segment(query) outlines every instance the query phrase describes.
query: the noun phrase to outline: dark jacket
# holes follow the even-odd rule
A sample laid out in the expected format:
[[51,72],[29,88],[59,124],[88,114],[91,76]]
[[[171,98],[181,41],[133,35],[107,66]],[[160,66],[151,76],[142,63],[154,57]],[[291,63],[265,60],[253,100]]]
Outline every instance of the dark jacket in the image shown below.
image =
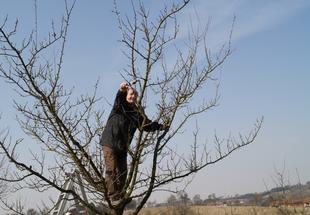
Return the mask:
[[109,147],[119,152],[127,152],[128,147],[130,144],[137,128],[141,130],[149,132],[158,130],[162,129],[162,125],[156,122],[153,122],[147,118],[143,111],[138,109],[135,105],[130,105],[126,100],[127,92],[123,92],[119,90],[117,93],[113,107],[108,119],[107,123],[101,137],[100,141],[101,145]]

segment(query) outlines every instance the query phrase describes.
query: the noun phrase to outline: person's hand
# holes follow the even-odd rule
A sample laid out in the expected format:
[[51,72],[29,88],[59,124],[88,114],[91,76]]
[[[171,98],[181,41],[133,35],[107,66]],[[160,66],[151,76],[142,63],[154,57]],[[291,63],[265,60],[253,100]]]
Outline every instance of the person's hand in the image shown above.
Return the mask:
[[120,85],[120,90],[123,92],[127,90],[129,86],[130,85],[126,82],[122,82]]
[[171,119],[169,117],[165,117],[164,120],[164,122],[161,126],[161,130],[168,131],[170,128],[171,123]]
[[170,126],[171,125],[165,124],[161,124],[160,129],[161,131],[165,130],[163,131],[169,130]]

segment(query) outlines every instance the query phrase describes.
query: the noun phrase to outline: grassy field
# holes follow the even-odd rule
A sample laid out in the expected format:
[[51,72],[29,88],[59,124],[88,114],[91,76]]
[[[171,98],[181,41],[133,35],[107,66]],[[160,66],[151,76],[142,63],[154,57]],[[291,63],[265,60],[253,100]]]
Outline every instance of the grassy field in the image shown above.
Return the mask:
[[[241,207],[219,206],[173,206],[169,207],[147,208],[143,209],[140,214],[143,215],[280,215],[284,214],[297,215],[310,215],[310,208],[288,208],[290,207],[282,208],[258,207],[246,206],[248,207]],[[127,212],[126,214],[128,215],[131,213]]]

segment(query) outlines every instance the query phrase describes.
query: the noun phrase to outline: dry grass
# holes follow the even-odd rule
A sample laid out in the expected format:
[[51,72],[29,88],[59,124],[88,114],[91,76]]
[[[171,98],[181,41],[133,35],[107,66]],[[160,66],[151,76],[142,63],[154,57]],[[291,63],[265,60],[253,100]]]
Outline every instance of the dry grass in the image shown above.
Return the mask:
[[[263,207],[256,207],[252,206],[242,207],[218,206],[173,206],[175,207],[170,206],[170,207],[146,208],[143,209],[140,213],[140,215],[280,215],[284,214],[297,215],[310,215],[310,208],[290,208],[288,207],[281,211],[279,208]],[[125,214],[130,214],[129,212]]]

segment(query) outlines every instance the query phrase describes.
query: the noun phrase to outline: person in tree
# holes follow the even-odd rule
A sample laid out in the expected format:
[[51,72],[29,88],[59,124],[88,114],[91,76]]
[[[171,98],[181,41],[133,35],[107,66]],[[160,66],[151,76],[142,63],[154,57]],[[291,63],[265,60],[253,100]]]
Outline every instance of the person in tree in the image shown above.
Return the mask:
[[109,116],[108,120],[101,137],[100,142],[103,147],[104,160],[106,168],[105,173],[105,179],[109,197],[113,205],[115,205],[119,203],[124,193],[124,187],[127,176],[127,156],[128,148],[133,138],[134,134],[137,129],[141,131],[152,132],[158,130],[164,130],[169,128],[168,126],[149,120],[142,109],[137,107],[136,102],[138,94],[136,90],[127,83],[124,82],[120,84],[120,88],[117,92],[113,107]]

